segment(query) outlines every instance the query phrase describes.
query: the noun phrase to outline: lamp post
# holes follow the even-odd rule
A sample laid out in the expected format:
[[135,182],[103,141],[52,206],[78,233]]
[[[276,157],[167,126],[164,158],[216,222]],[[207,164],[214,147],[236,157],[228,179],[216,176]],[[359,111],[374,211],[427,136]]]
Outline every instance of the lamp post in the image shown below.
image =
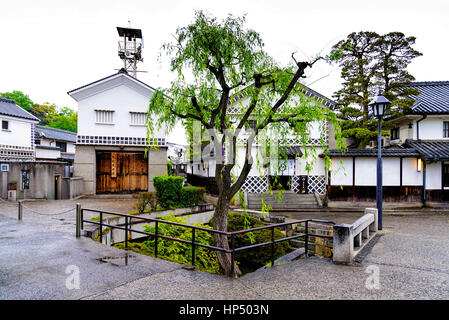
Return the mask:
[[377,177],[376,194],[376,198],[378,213],[378,229],[382,231],[382,204],[383,200],[382,189],[382,168],[381,145],[381,135],[382,117],[386,114],[387,107],[392,103],[382,95],[382,91],[380,89],[377,95],[369,104],[372,109],[373,114],[378,120],[378,142],[377,165]]

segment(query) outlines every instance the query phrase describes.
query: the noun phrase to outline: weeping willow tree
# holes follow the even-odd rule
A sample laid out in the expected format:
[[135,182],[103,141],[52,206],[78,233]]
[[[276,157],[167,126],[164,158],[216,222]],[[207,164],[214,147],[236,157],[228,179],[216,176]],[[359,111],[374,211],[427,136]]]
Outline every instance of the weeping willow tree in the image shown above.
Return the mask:
[[[281,66],[264,51],[264,44],[259,34],[253,30],[245,28],[245,17],[235,17],[230,15],[221,22],[203,11],[196,11],[194,21],[187,26],[178,28],[172,42],[165,43],[161,49],[170,59],[171,72],[176,72],[176,80],[172,82],[170,87],[157,89],[150,102],[149,112],[158,121],[149,121],[148,126],[149,136],[158,125],[165,124],[168,130],[172,129],[180,119],[188,124],[199,127],[200,132],[206,131],[215,145],[216,155],[215,178],[218,189],[218,200],[213,219],[215,230],[227,231],[227,219],[230,201],[242,187],[255,161],[250,153],[254,141],[265,132],[276,132],[279,137],[293,132],[305,143],[308,139],[308,124],[315,121],[331,123],[335,128],[339,128],[338,122],[334,113],[303,94],[304,88],[299,79],[305,78],[305,71],[323,58],[317,58],[312,61],[297,61],[292,53],[292,62],[286,66]],[[232,269],[230,254],[217,252],[219,263],[225,274],[229,276],[238,276],[240,272],[237,264]],[[243,142],[247,151],[243,163],[238,169],[239,173],[235,174],[237,140],[243,132],[247,133]],[[229,249],[228,237],[215,233],[214,238],[216,246]],[[322,140],[322,148],[327,148],[326,142]],[[342,145],[341,136],[337,135],[337,140]],[[220,153],[226,148],[226,158]],[[201,137],[195,143],[201,146]],[[247,132],[249,125],[251,120],[251,130]]]

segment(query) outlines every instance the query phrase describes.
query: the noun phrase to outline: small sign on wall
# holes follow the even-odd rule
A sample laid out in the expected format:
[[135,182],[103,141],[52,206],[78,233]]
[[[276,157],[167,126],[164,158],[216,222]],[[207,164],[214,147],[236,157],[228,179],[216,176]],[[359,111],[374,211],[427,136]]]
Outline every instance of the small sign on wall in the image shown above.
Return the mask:
[[111,176],[112,178],[116,178],[117,176],[117,154],[115,153],[111,153]]
[[1,172],[9,172],[9,164],[1,164],[0,166]]

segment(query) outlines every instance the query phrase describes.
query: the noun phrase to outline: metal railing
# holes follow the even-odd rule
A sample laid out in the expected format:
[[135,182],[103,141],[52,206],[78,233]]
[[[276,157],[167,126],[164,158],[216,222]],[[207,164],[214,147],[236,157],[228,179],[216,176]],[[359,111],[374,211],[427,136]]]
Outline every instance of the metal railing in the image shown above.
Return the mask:
[[[77,203],[76,212],[76,237],[81,237],[81,231],[84,227],[84,223],[91,223],[99,226],[99,242],[103,243],[103,227],[108,227],[112,229],[117,229],[124,230],[125,234],[125,249],[128,250],[128,236],[130,231],[148,236],[154,237],[155,241],[154,255],[157,259],[158,253],[158,238],[166,239],[188,244],[192,246],[191,266],[195,267],[195,247],[202,247],[222,252],[231,254],[231,275],[234,271],[235,253],[267,245],[271,245],[271,265],[274,266],[275,254],[275,244],[299,238],[304,238],[305,246],[305,256],[308,257],[308,250],[309,236],[328,238],[332,238],[332,236],[312,234],[309,234],[309,222],[335,223],[332,221],[313,219],[305,219],[273,224],[254,228],[230,232],[221,231],[212,229],[153,218],[124,214],[102,210],[82,208]],[[235,244],[236,236],[267,229],[271,229],[271,240],[266,242],[254,244],[242,247],[236,248]],[[230,236],[230,249],[195,242],[195,234],[196,230],[227,236],[228,242]],[[160,224],[167,224],[192,229],[192,234],[191,241],[171,237],[158,233]],[[305,232],[279,239],[275,239],[274,229],[300,223],[305,223]],[[154,223],[156,232],[152,233],[131,228],[131,219]],[[104,215],[111,215],[125,218],[124,226],[120,225],[113,225],[103,222]],[[99,213],[99,221],[84,220],[84,211]]]

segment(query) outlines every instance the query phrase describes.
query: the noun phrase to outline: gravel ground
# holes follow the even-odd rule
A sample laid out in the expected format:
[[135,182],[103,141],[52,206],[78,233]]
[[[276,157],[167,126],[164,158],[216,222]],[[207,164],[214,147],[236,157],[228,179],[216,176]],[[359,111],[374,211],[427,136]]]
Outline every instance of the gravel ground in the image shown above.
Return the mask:
[[[124,252],[92,241],[86,238],[76,239],[74,227],[75,210],[58,215],[52,215],[75,207],[77,201],[85,207],[121,212],[131,211],[133,200],[89,199],[80,199],[76,201],[41,201],[25,202],[23,221],[17,221],[17,207],[0,202],[0,299],[185,299],[189,300],[218,299],[283,299],[449,299],[449,216],[442,214],[419,214],[399,216],[384,215],[383,229],[377,241],[357,264],[350,266],[335,265],[330,260],[313,257],[296,261],[248,274],[238,279],[231,279],[198,271],[189,271],[176,264],[132,253],[128,257],[128,265],[124,263]],[[328,213],[309,213],[288,214],[290,218],[312,217],[347,222],[355,220],[361,214]],[[76,265],[80,271],[80,288],[71,290],[66,287],[66,267]],[[379,288],[368,289],[366,285],[371,275],[368,271],[373,268],[379,272]]]

